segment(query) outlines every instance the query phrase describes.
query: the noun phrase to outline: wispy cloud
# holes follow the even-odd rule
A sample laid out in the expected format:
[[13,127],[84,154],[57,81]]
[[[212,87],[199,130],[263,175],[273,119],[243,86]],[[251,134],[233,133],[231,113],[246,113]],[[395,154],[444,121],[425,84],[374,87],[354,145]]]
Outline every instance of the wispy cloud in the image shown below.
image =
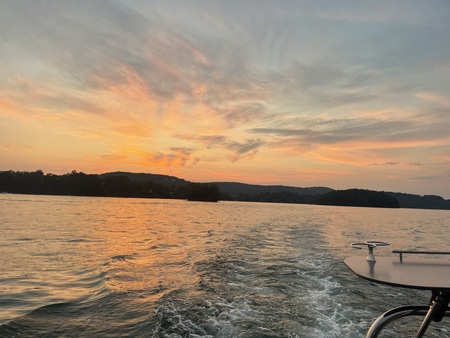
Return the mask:
[[146,166],[151,167],[192,167],[196,165],[200,160],[197,158],[191,156],[191,152],[189,149],[177,148],[172,148],[170,153],[152,152],[147,153],[142,159],[142,163]]
[[427,92],[420,92],[416,94],[417,97],[423,100],[438,104],[444,107],[449,108],[450,108],[450,96],[447,96],[435,93]]
[[182,135],[178,135],[178,139],[187,140],[195,143],[199,146],[209,149],[221,149],[226,150],[229,154],[225,157],[232,162],[238,161],[242,159],[251,159],[265,144],[262,140],[256,139],[247,139],[243,141],[235,141],[223,135],[206,135],[200,136]]

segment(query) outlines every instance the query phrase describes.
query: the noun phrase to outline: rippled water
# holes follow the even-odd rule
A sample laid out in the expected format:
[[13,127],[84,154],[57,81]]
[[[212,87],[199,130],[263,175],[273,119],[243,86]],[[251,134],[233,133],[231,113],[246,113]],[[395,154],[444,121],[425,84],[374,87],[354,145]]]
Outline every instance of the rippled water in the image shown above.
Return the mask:
[[[0,255],[2,259],[0,279],[0,337],[341,337],[363,337],[371,322],[383,312],[394,306],[418,304],[426,306],[429,296],[426,292],[381,286],[356,278],[342,263],[346,257],[365,253],[350,249],[350,242],[373,239],[389,241],[393,247],[378,249],[378,255],[390,255],[391,249],[412,249],[449,250],[450,211],[358,208],[235,202],[205,203],[174,200],[128,199],[11,195],[0,195]],[[410,321],[403,321],[381,337],[406,337],[413,326]],[[447,318],[428,333],[430,337],[450,337],[450,324]]]

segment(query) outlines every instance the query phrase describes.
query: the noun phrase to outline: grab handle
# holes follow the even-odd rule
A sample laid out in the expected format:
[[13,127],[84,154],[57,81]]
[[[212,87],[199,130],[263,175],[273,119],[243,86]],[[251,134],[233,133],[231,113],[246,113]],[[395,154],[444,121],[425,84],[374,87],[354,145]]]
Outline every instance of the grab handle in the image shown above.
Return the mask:
[[362,249],[362,247],[367,246],[368,248],[368,255],[365,259],[370,262],[374,262],[376,261],[374,253],[374,248],[378,246],[386,246],[390,245],[390,243],[381,241],[367,241],[365,242],[359,242],[353,243],[350,245],[354,248],[358,249]]

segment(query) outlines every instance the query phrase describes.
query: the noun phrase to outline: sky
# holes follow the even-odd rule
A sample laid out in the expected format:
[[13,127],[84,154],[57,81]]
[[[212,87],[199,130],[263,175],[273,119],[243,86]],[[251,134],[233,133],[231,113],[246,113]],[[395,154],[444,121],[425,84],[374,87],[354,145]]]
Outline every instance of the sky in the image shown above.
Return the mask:
[[366,1],[238,0],[109,0],[0,0],[0,170],[33,171],[40,169],[45,173],[64,174],[73,170],[89,173],[120,171],[166,174],[197,182],[231,181],[255,184],[307,187],[324,186],[336,189],[356,188],[450,197],[450,2],[444,0]]

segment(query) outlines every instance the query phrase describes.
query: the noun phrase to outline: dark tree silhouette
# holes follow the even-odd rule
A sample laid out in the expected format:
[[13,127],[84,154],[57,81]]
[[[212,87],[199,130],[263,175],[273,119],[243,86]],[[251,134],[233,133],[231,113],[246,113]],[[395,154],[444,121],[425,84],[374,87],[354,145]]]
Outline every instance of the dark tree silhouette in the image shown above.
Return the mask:
[[128,177],[124,176],[113,176],[109,177],[105,177],[103,180],[104,188],[107,196],[118,197],[124,197],[135,196],[136,192],[131,181]]
[[186,193],[186,198],[191,201],[202,201],[217,202],[220,196],[220,192],[216,184],[208,183],[191,183],[188,187]]
[[369,190],[355,189],[350,189],[348,190],[338,190],[326,193],[320,196],[319,203],[325,205],[351,206],[370,207],[399,208],[399,203],[397,199],[382,192],[378,192]]

